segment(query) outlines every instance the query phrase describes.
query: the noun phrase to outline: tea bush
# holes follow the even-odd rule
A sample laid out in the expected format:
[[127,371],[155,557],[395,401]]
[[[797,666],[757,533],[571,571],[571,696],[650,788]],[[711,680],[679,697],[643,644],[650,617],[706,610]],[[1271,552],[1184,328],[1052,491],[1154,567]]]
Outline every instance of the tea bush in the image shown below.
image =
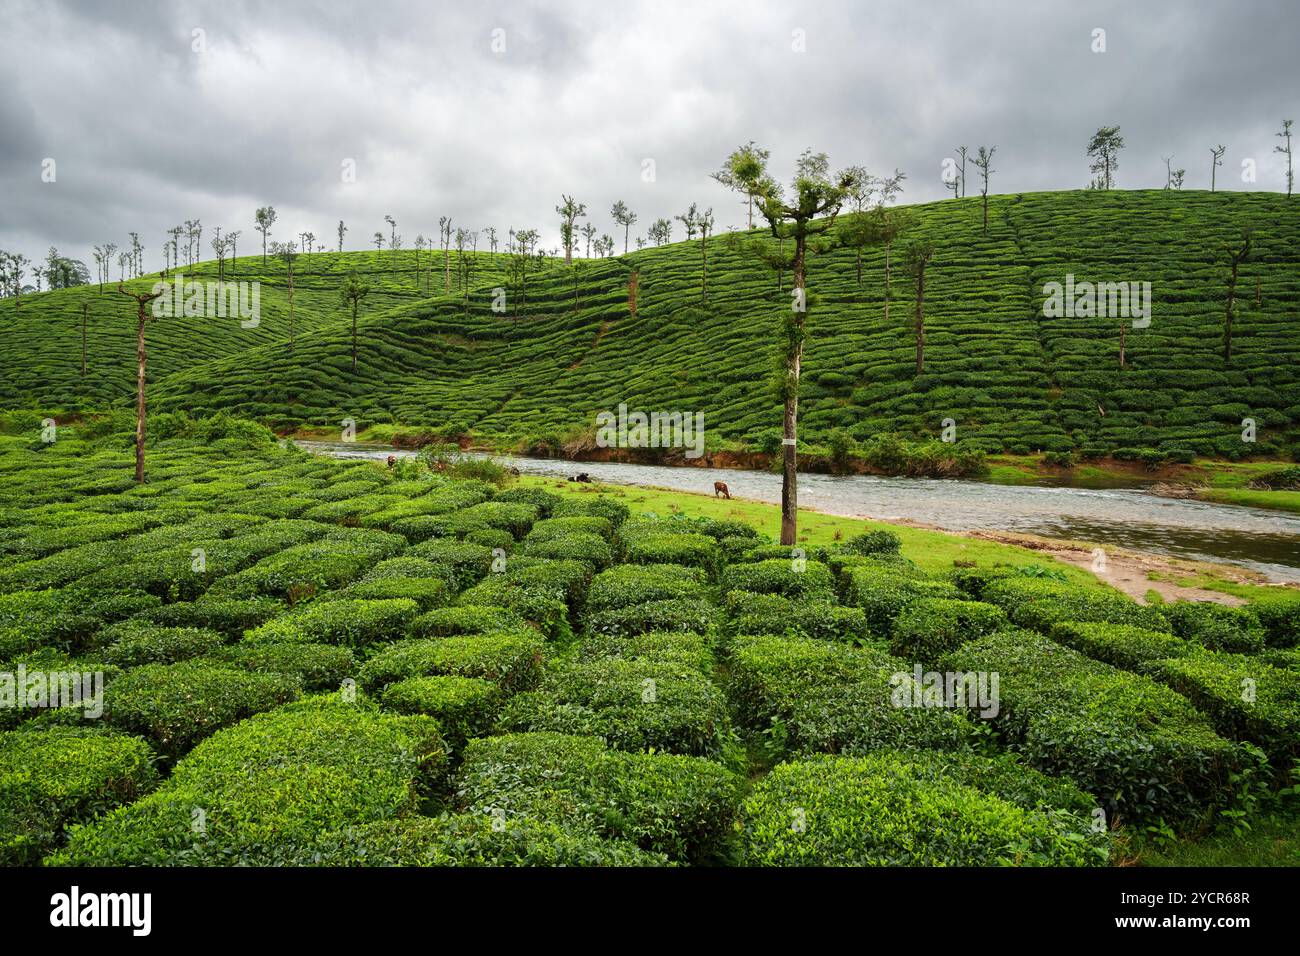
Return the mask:
[[[746,864],[773,866],[844,866],[919,865],[974,866],[1021,865],[1057,866],[1104,865],[1110,848],[1105,835],[1093,835],[1089,817],[1079,812],[1080,800],[1063,808],[1043,801],[1042,795],[1052,789],[1048,781],[990,785],[997,777],[978,765],[983,758],[884,753],[861,757],[818,757],[779,765],[758,784],[743,806],[740,825]],[[1033,772],[1005,763],[998,775],[1013,779]]]
[[54,727],[50,729],[0,732],[0,865],[33,865],[62,842],[65,828],[135,800],[155,786],[157,778],[148,746],[139,738],[88,728]]
[[470,813],[503,814],[506,819],[529,818],[558,824],[574,831],[612,839],[626,839],[648,851],[661,853],[678,862],[701,862],[717,851],[728,836],[740,797],[740,779],[718,764],[702,758],[670,754],[633,754],[608,749],[598,738],[534,732],[485,738],[469,742],[456,781],[457,804]]
[[1227,777],[1241,764],[1238,748],[1215,733],[1205,718],[1184,698],[1144,677],[1121,671],[1027,631],[1005,631],[971,642],[946,657],[943,667],[950,670],[996,672],[1000,677],[1001,711],[992,724],[1007,745],[1043,772],[1071,778],[1123,817],[1191,822],[1224,799]]
[[[151,865],[268,865],[298,847],[313,845],[321,833],[414,813],[421,795],[445,767],[445,750],[433,719],[386,714],[360,703],[342,703],[328,699],[310,699],[250,718],[209,738],[179,762],[164,785],[144,798],[72,830],[67,847],[48,858],[47,865],[98,866]],[[204,829],[196,834],[192,818],[196,808],[203,811]]]

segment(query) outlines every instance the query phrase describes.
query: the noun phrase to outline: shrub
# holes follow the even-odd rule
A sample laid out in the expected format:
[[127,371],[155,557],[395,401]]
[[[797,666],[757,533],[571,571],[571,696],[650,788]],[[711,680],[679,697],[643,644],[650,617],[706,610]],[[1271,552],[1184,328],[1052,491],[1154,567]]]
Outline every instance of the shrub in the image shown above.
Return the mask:
[[[445,750],[432,718],[390,715],[364,704],[314,698],[250,718],[211,737],[178,763],[171,777],[157,792],[72,831],[67,848],[47,860],[52,865],[93,866],[154,865],[268,865],[314,844],[322,833],[414,812],[422,790],[445,767]],[[195,807],[205,811],[205,833],[196,836],[190,824]]]
[[572,636],[564,582],[554,581],[521,580],[519,575],[512,572],[505,574],[493,574],[461,595],[459,602],[461,606],[478,606],[500,608],[510,611],[550,638],[559,640]]
[[907,605],[895,619],[891,636],[891,648],[894,653],[911,660],[931,662],[969,640],[980,637],[1006,626],[1007,616],[999,607],[983,602],[942,598],[924,598]]
[[1246,610],[1208,602],[1178,601],[1174,603],[1159,606],[1159,610],[1168,621],[1173,633],[1179,637],[1213,650],[1242,653],[1256,653],[1264,649],[1265,630],[1254,614]]
[[754,594],[744,591],[733,591],[727,594],[728,613],[732,616],[731,629],[736,634],[766,634],[779,633],[825,640],[864,643],[872,639],[863,609],[839,606],[824,600],[799,601],[773,594]]
[[260,644],[246,642],[214,651],[210,656],[217,661],[249,671],[291,675],[298,678],[306,691],[312,692],[338,688],[353,671],[355,664],[351,650],[345,647],[313,643],[274,643]]
[[731,695],[740,721],[749,726],[763,728],[775,721],[788,722],[796,702],[817,688],[846,684],[878,676],[883,668],[891,672],[902,669],[899,662],[883,652],[810,639],[769,636],[741,636],[733,639],[728,657],[731,680]]
[[456,867],[500,867],[509,866],[562,867],[663,866],[670,862],[661,854],[647,852],[624,840],[608,840],[587,833],[572,833],[556,824],[519,817],[500,820],[489,814],[467,813],[380,821],[322,835],[316,846],[274,861],[274,865],[347,867],[368,866]]
[[524,620],[512,611],[498,607],[469,605],[439,609],[422,614],[412,622],[408,632],[413,637],[441,637],[458,635],[490,633],[500,631],[525,630],[529,627]]
[[515,538],[511,532],[506,530],[490,528],[483,528],[468,532],[464,536],[463,541],[468,544],[480,545],[495,550],[499,550],[509,554],[514,551],[517,543]]
[[438,577],[386,577],[362,580],[341,591],[323,595],[321,600],[335,600],[339,598],[380,601],[402,599],[414,601],[422,611],[431,609],[448,602],[450,591],[446,578]]
[[493,499],[494,503],[524,504],[535,508],[538,515],[542,518],[550,517],[556,508],[563,500],[559,495],[537,488],[513,488],[497,493]]
[[459,750],[467,739],[487,733],[495,721],[500,708],[502,696],[500,688],[490,681],[478,678],[445,675],[406,678],[386,686],[381,695],[381,702],[387,708],[403,714],[423,714],[436,718],[446,741],[453,750]]
[[444,675],[482,678],[496,682],[507,692],[525,690],[535,685],[540,676],[545,644],[537,633],[510,633],[470,635],[437,639],[413,639],[399,642],[382,650],[361,666],[359,678],[361,685],[370,690],[378,690],[396,681],[410,677]]
[[141,739],[87,728],[53,727],[40,731],[0,732],[0,865],[33,865],[63,841],[64,828],[136,799],[157,784],[150,750]]
[[1051,632],[1052,639],[1097,660],[1121,668],[1140,671],[1153,661],[1179,656],[1191,652],[1195,646],[1173,635],[1120,624],[1064,622],[1055,626]]
[[526,540],[530,543],[544,541],[574,533],[593,534],[608,540],[613,534],[613,523],[607,518],[591,515],[584,516],[569,516],[545,519],[535,523],[529,533]]
[[621,526],[629,517],[630,511],[627,505],[606,496],[593,496],[587,499],[562,499],[550,512],[550,517],[593,516],[602,517],[609,521],[614,528]]
[[586,606],[589,613],[663,600],[697,598],[704,594],[703,574],[699,569],[667,564],[653,565],[621,565],[602,572],[592,580],[587,596]]
[[188,751],[194,744],[223,727],[298,697],[301,688],[297,679],[286,675],[252,673],[202,660],[192,660],[169,665],[150,664],[135,668],[108,684],[104,693],[105,720],[113,726],[148,739],[163,755],[174,758]]
[[101,655],[106,662],[124,667],[132,667],[148,663],[172,663],[208,654],[223,645],[222,637],[217,632],[193,628],[168,627],[134,622],[126,622],[114,626],[102,633],[100,637],[114,640]]
[[613,559],[611,547],[605,539],[596,534],[584,532],[573,532],[562,535],[549,536],[539,540],[530,539],[523,545],[523,553],[528,556],[552,559],[579,560],[591,565],[595,572],[609,566]]
[[1111,811],[1140,820],[1164,817],[1172,821],[1192,821],[1223,799],[1228,776],[1240,764],[1237,746],[1218,736],[1186,699],[1144,677],[1112,668],[1028,631],[1004,631],[970,642],[946,658],[945,669],[1000,674],[1000,712],[992,725],[1008,744],[1044,773],[1067,776],[1103,801]]
[[891,632],[894,618],[908,605],[923,598],[939,598],[956,599],[962,596],[951,583],[906,573],[900,573],[893,568],[873,562],[869,564],[851,566],[845,569],[844,603],[861,608],[865,614],[868,626],[874,634],[885,635]]
[[613,608],[590,615],[586,623],[587,633],[615,636],[627,636],[654,631],[675,631],[708,634],[717,626],[718,610],[708,601],[693,599],[670,599],[653,601],[627,607]]
[[311,604],[268,622],[246,634],[245,641],[253,643],[280,643],[287,642],[336,644],[359,648],[375,643],[394,640],[402,636],[419,613],[420,607],[415,601],[407,599],[378,600],[340,599]]
[[716,577],[721,565],[721,550],[713,538],[699,534],[663,532],[641,536],[627,542],[625,554],[628,564],[673,564],[702,569],[711,579]]
[[861,555],[895,555],[901,553],[901,541],[895,532],[885,529],[878,529],[854,536],[844,543],[843,548],[849,553]]
[[235,638],[265,622],[284,610],[284,606],[278,599],[264,598],[240,599],[205,598],[197,601],[165,605],[143,611],[134,618],[163,626],[200,628],[218,632],[229,638]]
[[1287,648],[1300,646],[1300,594],[1290,592],[1279,596],[1271,596],[1253,601],[1249,606],[1264,628],[1268,646],[1278,648]]
[[1139,605],[1120,593],[1107,588],[1083,587],[1044,579],[1010,576],[990,584],[985,590],[985,600],[1003,608],[1014,624],[1047,633],[1055,624],[1063,622],[1104,622],[1130,625],[1154,631],[1170,632],[1170,627],[1158,609]]
[[825,565],[814,561],[804,561],[801,565],[787,560],[774,559],[735,565],[727,569],[722,578],[722,588],[724,592],[739,590],[765,594],[774,594],[794,598],[816,598],[829,599],[834,596],[833,578]]
[[1152,675],[1192,701],[1198,709],[1209,715],[1218,730],[1226,736],[1258,743],[1278,765],[1284,766],[1289,759],[1300,756],[1300,673],[1267,665],[1252,656],[1196,650],[1180,657],[1157,661],[1151,667]]
[[669,754],[634,754],[610,750],[597,738],[535,732],[479,739],[468,743],[457,779],[457,801],[468,812],[505,814],[506,819],[529,818],[560,824],[574,832],[630,841],[648,851],[662,853],[675,861],[698,862],[714,854],[729,832],[739,799],[739,779],[719,764],[701,758]]
[[701,635],[685,632],[649,632],[628,636],[590,635],[585,638],[578,649],[578,658],[589,661],[616,658],[627,660],[642,660],[688,667],[706,675],[712,675],[715,663],[713,651],[707,638]]
[[497,499],[466,508],[440,518],[447,534],[462,536],[472,531],[487,528],[509,531],[516,539],[522,539],[540,515],[536,505],[504,501]]
[[507,731],[545,731],[602,737],[613,748],[632,751],[665,751],[720,759],[731,735],[726,698],[708,677],[689,667],[665,661],[608,659],[564,665],[547,673],[536,691],[516,696],[506,706],[500,725]]
[[758,784],[743,806],[740,826],[747,865],[804,866],[954,865],[959,866],[1028,865],[1103,865],[1109,857],[1107,835],[1092,834],[1090,818],[1073,810],[1035,804],[1024,806],[1011,796],[979,786],[991,776],[982,769],[966,770],[982,758],[885,752],[864,757],[818,757],[778,766]]
[[409,556],[422,558],[450,569],[456,589],[463,589],[471,586],[490,572],[493,560],[492,550],[482,545],[443,540],[434,540],[412,546],[407,552]]

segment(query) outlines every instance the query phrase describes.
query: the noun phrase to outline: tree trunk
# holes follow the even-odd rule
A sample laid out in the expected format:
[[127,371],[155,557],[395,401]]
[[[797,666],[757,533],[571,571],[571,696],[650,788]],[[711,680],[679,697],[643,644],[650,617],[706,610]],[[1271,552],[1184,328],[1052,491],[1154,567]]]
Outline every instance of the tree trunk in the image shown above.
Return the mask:
[[[806,292],[800,304],[803,308],[794,320],[798,342],[787,352],[787,375],[783,419],[783,444],[781,544],[786,547],[796,544],[797,528],[797,436],[798,401],[804,331],[807,315]],[[796,245],[794,261],[794,289],[806,291],[804,238],[798,235],[795,239]]]
[[1231,340],[1235,306],[1235,291],[1238,275],[1238,260],[1234,257],[1228,291],[1225,320],[1223,346],[1223,354],[1225,365],[1230,364],[1231,354]]
[[630,222],[625,224],[625,254],[627,254],[628,250],[629,237],[630,233]]
[[885,263],[884,302],[884,320],[887,325],[889,319],[889,307],[891,291],[891,243],[885,243],[885,250],[886,254]]
[[1126,338],[1127,324],[1121,324],[1120,329],[1119,354],[1119,368],[1122,370],[1126,368]]
[[988,202],[987,191],[983,195],[983,231],[984,235],[987,235],[988,218]]
[[147,358],[145,339],[145,330],[146,318],[145,314],[146,300],[138,300],[137,353],[137,416],[135,440],[135,481],[141,485],[144,481],[146,418],[146,400],[145,393]]
[[924,369],[924,349],[925,339],[923,306],[924,300],[925,272],[925,264],[923,260],[918,264],[917,273],[917,295],[915,317],[916,355],[916,363],[915,372],[918,376],[922,374]]

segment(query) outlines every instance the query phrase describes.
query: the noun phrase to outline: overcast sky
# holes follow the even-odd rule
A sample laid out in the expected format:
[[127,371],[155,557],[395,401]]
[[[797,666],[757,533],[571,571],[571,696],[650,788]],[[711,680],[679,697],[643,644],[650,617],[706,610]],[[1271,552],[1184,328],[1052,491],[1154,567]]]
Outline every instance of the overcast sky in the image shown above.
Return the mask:
[[[567,192],[584,202],[600,231],[618,235],[607,210],[621,198],[640,216],[636,231],[695,202],[714,208],[719,230],[744,223],[740,201],[708,178],[731,149],[751,139],[772,150],[773,169],[785,180],[804,145],[826,151],[834,164],[908,173],[904,202],[942,198],[941,165],[957,145],[997,144],[992,192],[1079,188],[1090,180],[1083,147],[1098,125],[1121,125],[1127,143],[1117,176],[1119,188],[1163,186],[1165,154],[1187,170],[1187,187],[1208,188],[1211,144],[1228,144],[1219,188],[1284,190],[1284,159],[1273,152],[1281,119],[1300,115],[1300,4],[1290,0],[962,3],[736,0],[509,3],[372,0],[365,2],[68,2],[0,0],[0,247],[38,259],[51,244],[94,269],[90,246],[141,232],[147,270],[159,269],[164,229],[188,219],[203,220],[205,259],[213,226],[242,230],[240,252],[254,251],[253,211],[269,203],[280,212],[273,239],[312,229],[332,249],[337,220],[348,223],[347,248],[364,248],[391,213],[406,246],[437,233],[440,214],[467,228],[541,228],[544,247],[559,245],[554,207]],[[1241,162],[1257,162],[1258,184],[1241,182]],[[54,159],[55,182],[42,182],[44,160]],[[344,161],[355,160],[356,182],[343,182]],[[1105,30],[1105,52],[1093,52],[1097,28]]]

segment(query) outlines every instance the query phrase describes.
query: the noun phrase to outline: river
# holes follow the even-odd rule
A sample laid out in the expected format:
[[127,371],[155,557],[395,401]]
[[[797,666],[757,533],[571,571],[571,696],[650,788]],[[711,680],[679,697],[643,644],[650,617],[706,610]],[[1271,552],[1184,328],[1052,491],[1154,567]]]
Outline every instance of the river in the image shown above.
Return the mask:
[[[1300,582],[1300,516],[1280,511],[1160,497],[1137,489],[1089,489],[1054,486],[1007,486],[967,480],[864,476],[834,476],[806,473],[799,476],[800,507],[837,515],[916,523],[951,531],[1021,532],[1051,538],[1082,541],[1197,560],[1234,564],[1264,573],[1275,581]],[[526,474],[565,477],[584,472],[599,482],[711,493],[714,481],[724,481],[736,497],[779,504],[780,475],[739,469],[682,467],[489,456]],[[304,450],[336,457],[382,459],[393,453],[403,458],[415,453],[356,443],[298,441]]]

